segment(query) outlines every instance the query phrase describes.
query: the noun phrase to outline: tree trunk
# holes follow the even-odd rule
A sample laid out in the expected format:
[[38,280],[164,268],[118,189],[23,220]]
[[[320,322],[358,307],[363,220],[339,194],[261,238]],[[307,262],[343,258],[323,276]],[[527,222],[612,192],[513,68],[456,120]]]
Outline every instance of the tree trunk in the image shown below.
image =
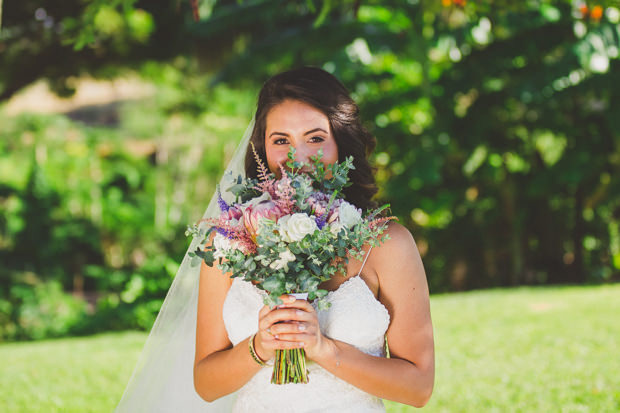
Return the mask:
[[504,206],[504,210],[507,227],[511,260],[510,267],[510,272],[507,278],[508,284],[515,286],[520,284],[523,272],[524,265],[523,258],[523,250],[521,240],[521,236],[522,232],[520,226],[521,225],[518,218],[516,202],[515,198],[516,194],[516,190],[514,182],[506,170],[506,178],[501,190]]
[[73,264],[73,295],[79,297],[84,297],[84,287],[85,279],[83,273],[85,263],[86,259],[82,254],[78,253]]
[[575,202],[574,209],[574,222],[572,238],[573,238],[573,247],[574,259],[568,281],[576,283],[581,283],[585,282],[585,278],[583,256],[583,241],[585,230],[583,215],[584,199],[584,191],[582,185],[578,185],[574,197]]

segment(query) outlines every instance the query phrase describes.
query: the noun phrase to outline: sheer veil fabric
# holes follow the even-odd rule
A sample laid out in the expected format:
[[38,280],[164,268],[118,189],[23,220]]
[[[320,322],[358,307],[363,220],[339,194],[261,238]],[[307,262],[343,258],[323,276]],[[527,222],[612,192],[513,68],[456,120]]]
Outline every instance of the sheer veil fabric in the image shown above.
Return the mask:
[[[187,254],[198,247],[200,240],[195,237],[189,247],[167,294],[122,397],[115,410],[116,413],[165,412],[201,413],[208,412],[221,413],[230,412],[236,395],[232,394],[210,403],[203,400],[195,391],[193,380],[193,368],[195,355],[197,308],[200,265],[191,265],[192,258]],[[246,152],[254,124],[252,119],[220,182],[224,199],[229,200],[224,190],[228,188],[230,177],[245,176],[244,163]],[[202,218],[209,218],[218,216],[217,194],[214,193]]]

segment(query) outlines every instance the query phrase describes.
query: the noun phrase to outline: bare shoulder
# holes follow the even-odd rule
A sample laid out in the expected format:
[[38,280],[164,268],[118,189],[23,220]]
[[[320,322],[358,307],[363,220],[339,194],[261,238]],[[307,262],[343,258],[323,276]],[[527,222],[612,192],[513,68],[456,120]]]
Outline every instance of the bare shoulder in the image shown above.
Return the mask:
[[404,262],[410,263],[420,258],[418,250],[414,239],[410,231],[402,225],[396,222],[390,222],[384,233],[388,235],[388,239],[381,243],[376,249],[375,256],[373,262],[378,269],[388,266],[395,265]]
[[386,305],[394,307],[395,301],[405,298],[409,298],[413,295],[418,296],[428,296],[428,289],[425,271],[418,249],[413,236],[407,228],[396,222],[391,222],[385,232],[390,237],[375,249],[372,259],[372,266],[377,276],[379,283],[379,295]]
[[379,248],[382,254],[394,254],[410,251],[417,250],[414,239],[410,231],[404,226],[398,222],[392,221],[388,225],[384,233],[388,235],[389,239],[384,242]]

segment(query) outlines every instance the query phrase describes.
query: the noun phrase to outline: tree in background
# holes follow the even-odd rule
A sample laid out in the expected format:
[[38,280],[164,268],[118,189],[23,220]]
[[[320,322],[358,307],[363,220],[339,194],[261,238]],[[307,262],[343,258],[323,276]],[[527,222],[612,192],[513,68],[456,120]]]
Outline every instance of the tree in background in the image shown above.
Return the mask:
[[375,159],[384,191],[380,195],[393,203],[395,212],[411,227],[425,256],[432,287],[457,289],[490,286],[593,281],[610,278],[620,268],[618,220],[620,214],[618,172],[619,161],[618,88],[619,11],[613,4],[589,4],[564,1],[515,2],[416,1],[328,3],[310,2],[281,2],[278,7],[264,7],[268,2],[217,3],[193,30],[199,36],[233,38],[237,53],[228,59],[217,80],[233,83],[263,78],[276,71],[304,64],[319,64],[338,75],[353,92],[380,143]]
[[[393,212],[412,230],[424,259],[432,292],[510,285],[597,282],[617,279],[620,269],[620,146],[618,60],[620,45],[620,12],[616,1],[580,2],[565,0],[541,0],[529,2],[444,0],[374,1],[178,1],[96,0],[86,3],[74,0],[41,4],[30,1],[5,5],[0,42],[0,99],[6,99],[26,85],[43,77],[61,95],[71,94],[76,76],[112,77],[133,69],[155,83],[166,97],[158,104],[152,123],[120,131],[150,142],[152,149],[145,157],[133,156],[128,146],[116,156],[102,155],[109,132],[87,132],[98,138],[87,144],[94,159],[107,174],[91,183],[100,201],[84,201],[84,205],[99,205],[111,215],[83,214],[86,221],[93,222],[104,252],[103,262],[85,271],[86,282],[98,279],[97,289],[114,291],[121,302],[152,302],[146,313],[155,315],[171,276],[158,275],[165,264],[150,257],[169,254],[178,244],[182,223],[192,218],[185,208],[193,201],[173,204],[172,188],[163,188],[168,172],[187,177],[207,173],[212,181],[223,163],[217,140],[202,139],[203,131],[224,119],[223,112],[250,114],[253,96],[267,76],[299,65],[318,65],[338,76],[351,91],[379,144],[373,159],[381,189],[379,196],[393,205]],[[181,129],[165,126],[180,120],[192,130],[182,160],[195,153],[218,158],[191,172],[165,168]],[[0,187],[0,196],[15,197],[17,183]],[[238,136],[240,132],[215,128],[207,135]],[[193,180],[185,180],[185,194],[191,193],[192,185],[208,191]],[[199,148],[207,141],[215,145],[204,151]],[[164,235],[148,240],[150,230]],[[71,197],[72,191],[60,191],[62,197]],[[154,142],[146,136],[163,136]],[[80,234],[75,228],[65,234]],[[7,248],[0,256],[11,256]]]

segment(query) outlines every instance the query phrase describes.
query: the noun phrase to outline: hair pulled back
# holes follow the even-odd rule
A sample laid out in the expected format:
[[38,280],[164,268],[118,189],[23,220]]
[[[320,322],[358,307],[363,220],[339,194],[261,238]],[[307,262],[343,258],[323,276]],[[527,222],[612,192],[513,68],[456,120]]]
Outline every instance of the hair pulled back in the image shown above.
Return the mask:
[[[288,99],[300,101],[312,106],[326,115],[338,148],[339,162],[343,162],[347,156],[352,156],[355,169],[349,172],[349,178],[352,185],[344,189],[345,198],[359,208],[366,209],[376,206],[371,199],[377,191],[373,170],[368,161],[368,156],[375,148],[376,140],[362,125],[359,116],[359,108],[340,81],[324,70],[312,67],[304,67],[277,74],[265,82],[258,97],[254,128],[250,140],[254,145],[261,160],[267,165],[265,146],[266,118],[271,109]],[[257,165],[250,147],[248,148],[245,161],[245,170],[248,177],[257,178]]]

